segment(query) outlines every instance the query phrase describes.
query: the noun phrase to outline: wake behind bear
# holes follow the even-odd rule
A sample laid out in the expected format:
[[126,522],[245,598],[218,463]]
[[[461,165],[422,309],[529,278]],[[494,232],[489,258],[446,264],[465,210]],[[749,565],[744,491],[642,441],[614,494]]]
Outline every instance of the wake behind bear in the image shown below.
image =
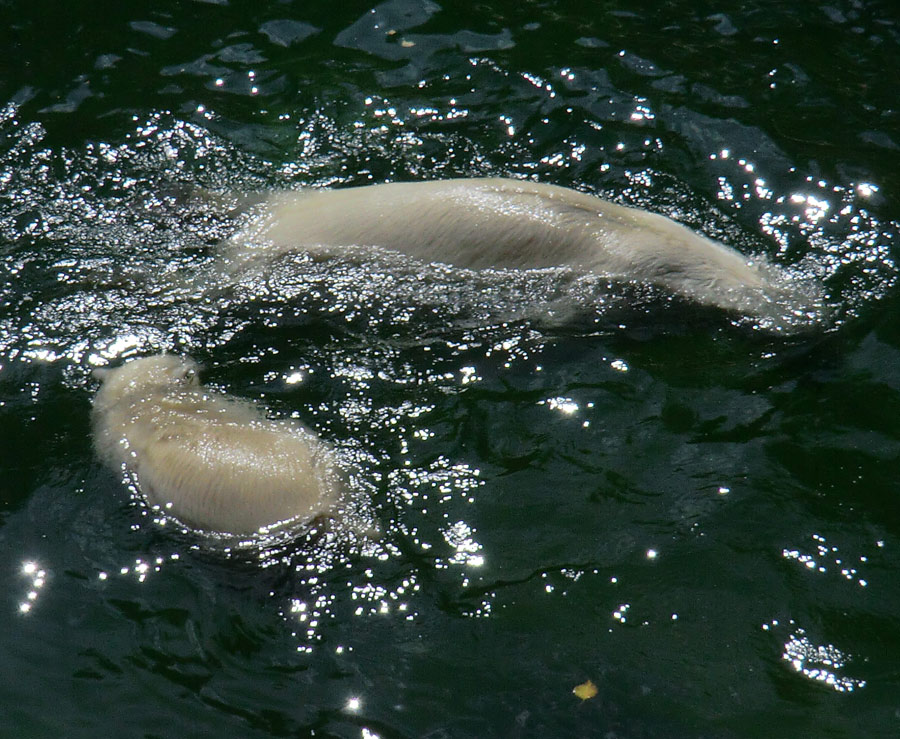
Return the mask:
[[[148,501],[187,525],[207,531],[241,535],[300,527],[320,518],[345,517],[350,509],[334,450],[309,429],[295,421],[269,419],[256,404],[211,391],[199,384],[195,362],[172,355],[159,355],[130,361],[115,369],[97,370],[103,383],[93,402],[94,441],[99,455],[110,467],[130,471]],[[349,522],[352,529],[371,535],[370,526],[354,520]]]

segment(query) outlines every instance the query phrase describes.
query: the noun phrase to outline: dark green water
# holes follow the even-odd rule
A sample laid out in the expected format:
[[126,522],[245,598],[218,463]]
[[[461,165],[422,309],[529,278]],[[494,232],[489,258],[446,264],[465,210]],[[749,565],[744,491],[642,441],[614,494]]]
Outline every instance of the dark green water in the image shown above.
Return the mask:
[[[260,3],[219,1],[139,3],[3,3],[0,7],[0,545],[0,735],[14,737],[892,737],[900,734],[900,306],[894,283],[900,220],[900,13],[890,2],[510,2]],[[768,335],[736,317],[626,290],[598,296],[563,275],[469,275],[390,259],[309,263],[300,256],[212,301],[173,291],[174,273],[195,274],[234,227],[231,215],[188,196],[194,187],[227,191],[485,175],[532,176],[670,215],[713,237],[825,281],[834,322],[799,335]],[[205,364],[207,382],[310,423],[357,466],[356,488],[372,498],[386,536],[365,549],[302,542],[229,551],[154,518],[92,454],[89,424],[92,367],[163,349],[185,352]],[[562,322],[542,319],[540,307],[563,290],[578,290],[585,315]],[[571,690],[590,678],[599,694],[581,703]]]

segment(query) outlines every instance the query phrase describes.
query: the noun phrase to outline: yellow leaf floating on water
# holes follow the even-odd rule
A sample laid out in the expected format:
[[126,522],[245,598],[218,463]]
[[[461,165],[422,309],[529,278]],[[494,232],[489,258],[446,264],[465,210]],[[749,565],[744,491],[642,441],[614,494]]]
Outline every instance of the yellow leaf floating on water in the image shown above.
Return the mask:
[[597,686],[589,679],[587,681],[575,687],[572,692],[583,701],[588,700],[596,696],[598,692]]

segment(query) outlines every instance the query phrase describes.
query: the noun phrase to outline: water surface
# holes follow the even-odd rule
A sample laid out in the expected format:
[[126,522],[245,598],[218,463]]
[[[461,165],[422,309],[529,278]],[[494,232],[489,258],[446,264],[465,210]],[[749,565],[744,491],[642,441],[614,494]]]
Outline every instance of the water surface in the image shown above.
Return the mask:
[[[265,4],[223,1],[4,6],[0,69],[0,545],[3,549],[1,733],[18,736],[649,737],[896,736],[898,727],[900,480],[900,325],[895,289],[900,149],[895,74],[900,58],[900,18],[891,4],[850,0],[812,6],[758,1],[728,8],[706,3],[495,3]],[[832,317],[802,332],[767,332],[749,321],[629,286],[611,286],[563,272],[475,274],[383,255],[319,261],[295,254],[227,289],[202,283],[215,246],[240,225],[227,193],[483,175],[533,177],[663,213],[736,248],[823,281]],[[205,364],[204,381],[314,427],[354,468],[353,486],[372,501],[385,536],[368,546],[301,540],[225,547],[158,517],[94,457],[88,428],[94,368],[162,350],[182,352]],[[573,296],[579,311],[553,315],[559,296]],[[583,702],[571,690],[589,679],[599,692]]]

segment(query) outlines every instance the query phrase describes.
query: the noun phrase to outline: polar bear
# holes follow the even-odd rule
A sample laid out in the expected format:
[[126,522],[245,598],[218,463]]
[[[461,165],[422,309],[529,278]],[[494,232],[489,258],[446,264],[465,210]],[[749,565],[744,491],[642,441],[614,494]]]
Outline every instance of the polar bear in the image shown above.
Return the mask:
[[182,522],[202,530],[241,535],[296,526],[336,513],[344,493],[334,451],[311,431],[296,421],[269,419],[254,403],[214,392],[199,385],[197,365],[189,359],[164,354],[130,361],[117,368],[98,370],[102,383],[93,403],[94,442],[100,458],[114,468],[125,468],[135,477],[142,495]]
[[374,246],[398,251],[418,259],[477,270],[487,268],[530,269],[565,267],[614,279],[657,286],[687,299],[754,317],[778,321],[787,314],[817,316],[824,310],[819,286],[798,280],[763,258],[750,259],[733,249],[696,233],[669,218],[635,208],[622,206],[568,188],[512,179],[488,178],[381,184],[334,190],[311,190],[276,193],[264,198],[245,227],[221,246],[220,255],[229,274],[239,273],[249,262],[294,251],[335,253],[348,246]]

